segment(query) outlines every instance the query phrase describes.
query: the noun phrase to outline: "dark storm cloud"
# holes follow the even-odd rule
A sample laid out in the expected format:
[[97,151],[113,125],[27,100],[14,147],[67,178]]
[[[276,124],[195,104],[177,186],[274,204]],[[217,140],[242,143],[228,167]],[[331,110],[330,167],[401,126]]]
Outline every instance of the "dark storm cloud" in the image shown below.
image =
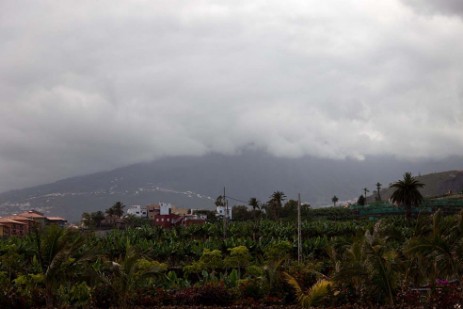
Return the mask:
[[421,13],[429,14],[433,14],[456,15],[463,17],[463,2],[459,0],[402,0],[403,4],[411,6]]
[[275,155],[294,157],[309,155],[339,158],[386,154],[402,157],[441,157],[462,153],[463,138],[459,133],[463,128],[463,64],[462,21],[457,18],[425,18],[399,1],[353,1],[301,1],[140,1],[130,2],[108,1],[42,1],[38,2],[4,1],[0,3],[0,73],[0,111],[4,117],[0,125],[0,170],[11,177],[0,180],[0,191],[170,155],[201,155],[209,152],[234,153],[249,147],[263,149]]

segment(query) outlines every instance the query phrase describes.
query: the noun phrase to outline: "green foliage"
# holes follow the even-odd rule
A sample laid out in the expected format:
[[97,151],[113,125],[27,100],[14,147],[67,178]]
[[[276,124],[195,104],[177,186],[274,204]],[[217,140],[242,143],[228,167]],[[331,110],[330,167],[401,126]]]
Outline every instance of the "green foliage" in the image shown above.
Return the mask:
[[245,221],[252,220],[253,218],[253,213],[248,210],[247,206],[241,205],[237,205],[232,208],[232,217],[234,221]]
[[354,217],[351,209],[344,207],[340,207],[328,207],[309,209],[307,218],[314,220],[330,220],[339,221],[352,220]]
[[[438,213],[431,216],[423,215],[410,221],[402,217],[388,217],[376,222],[358,219],[339,220],[346,208],[330,208],[321,210],[308,209],[309,217],[302,223],[303,261],[297,262],[297,230],[295,221],[252,220],[244,222],[229,222],[227,239],[223,238],[222,224],[208,223],[200,226],[182,227],[168,230],[149,226],[111,231],[99,236],[89,231],[81,232],[54,227],[40,230],[25,238],[0,239],[0,304],[2,308],[41,307],[47,306],[84,308],[93,307],[116,307],[179,305],[232,304],[239,298],[250,307],[253,303],[288,304],[296,300],[296,293],[289,285],[282,273],[287,272],[301,286],[300,303],[323,306],[377,306],[410,304],[414,297],[413,288],[429,287],[429,294],[422,296],[425,303],[438,305],[456,304],[458,289],[442,286],[442,282],[453,282],[463,277],[463,214],[448,216]],[[337,217],[336,221],[330,219],[334,213]]]
[[276,261],[283,260],[289,257],[290,252],[292,248],[291,242],[287,241],[277,241],[271,243],[265,248],[264,253],[267,260]]
[[406,208],[406,215],[409,220],[411,216],[411,208],[419,206],[423,201],[424,198],[418,188],[423,188],[424,184],[420,182],[408,172],[403,175],[403,180],[398,180],[389,187],[395,189],[391,196],[391,200],[395,203],[402,207]]
[[319,305],[329,296],[330,288],[333,284],[329,281],[324,279],[319,280],[310,287],[305,293],[295,278],[285,272],[285,278],[287,282],[295,291],[298,301],[303,308],[308,308]]
[[228,255],[224,260],[224,265],[227,267],[233,268],[237,268],[239,269],[244,268],[250,263],[251,257],[248,249],[244,246],[236,246],[238,247],[230,248],[228,249],[229,253],[229,257]]
[[185,266],[184,270],[187,274],[194,273],[198,274],[207,271],[213,272],[223,267],[222,253],[219,249],[211,250],[206,248],[198,261],[195,261],[189,265]]

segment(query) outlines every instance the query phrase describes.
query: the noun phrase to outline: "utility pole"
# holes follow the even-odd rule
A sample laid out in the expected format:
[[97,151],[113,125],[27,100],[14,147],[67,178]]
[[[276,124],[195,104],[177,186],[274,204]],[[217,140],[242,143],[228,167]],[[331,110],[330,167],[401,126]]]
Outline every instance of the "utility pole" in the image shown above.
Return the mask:
[[298,195],[297,219],[298,221],[297,226],[298,224],[298,263],[301,263],[302,261],[302,246],[301,227],[301,201],[300,192]]
[[227,227],[228,207],[228,203],[226,199],[226,196],[225,187],[224,185],[224,189],[223,196],[222,205],[224,208],[224,213],[225,211],[223,218],[223,227],[224,239],[226,239],[227,235]]

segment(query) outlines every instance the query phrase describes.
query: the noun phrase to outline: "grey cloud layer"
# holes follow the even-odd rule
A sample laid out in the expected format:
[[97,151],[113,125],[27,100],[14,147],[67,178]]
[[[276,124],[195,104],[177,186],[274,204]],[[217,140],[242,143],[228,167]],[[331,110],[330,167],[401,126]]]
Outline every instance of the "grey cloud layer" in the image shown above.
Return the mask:
[[[403,157],[441,157],[463,153],[463,65],[462,20],[452,15],[426,16],[399,1],[284,1],[170,1],[125,2],[111,1],[43,1],[39,2],[3,1],[0,5],[0,73],[0,110],[4,116],[0,126],[0,169],[11,178],[0,180],[0,191],[164,156],[188,154],[199,155],[212,151],[234,153],[245,147],[264,149],[278,156],[316,155],[338,158],[385,154]],[[440,9],[461,12],[456,2],[449,2]]]

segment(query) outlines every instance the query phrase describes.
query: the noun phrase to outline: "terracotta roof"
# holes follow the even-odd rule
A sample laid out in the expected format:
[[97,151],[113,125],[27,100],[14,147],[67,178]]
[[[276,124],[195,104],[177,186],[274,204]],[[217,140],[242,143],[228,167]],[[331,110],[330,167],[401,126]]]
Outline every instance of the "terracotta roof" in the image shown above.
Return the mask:
[[14,220],[21,221],[28,221],[32,222],[35,221],[31,218],[26,217],[18,215],[14,215],[7,217],[10,218]]
[[180,208],[172,207],[172,208],[171,212],[175,214],[182,215],[187,215],[189,213],[190,209]]
[[20,224],[25,225],[26,223],[18,221],[15,220],[7,217],[5,218],[0,218],[0,223],[9,223]]
[[20,216],[28,218],[45,218],[45,216],[41,215],[34,211],[29,211],[16,215],[19,216]]

